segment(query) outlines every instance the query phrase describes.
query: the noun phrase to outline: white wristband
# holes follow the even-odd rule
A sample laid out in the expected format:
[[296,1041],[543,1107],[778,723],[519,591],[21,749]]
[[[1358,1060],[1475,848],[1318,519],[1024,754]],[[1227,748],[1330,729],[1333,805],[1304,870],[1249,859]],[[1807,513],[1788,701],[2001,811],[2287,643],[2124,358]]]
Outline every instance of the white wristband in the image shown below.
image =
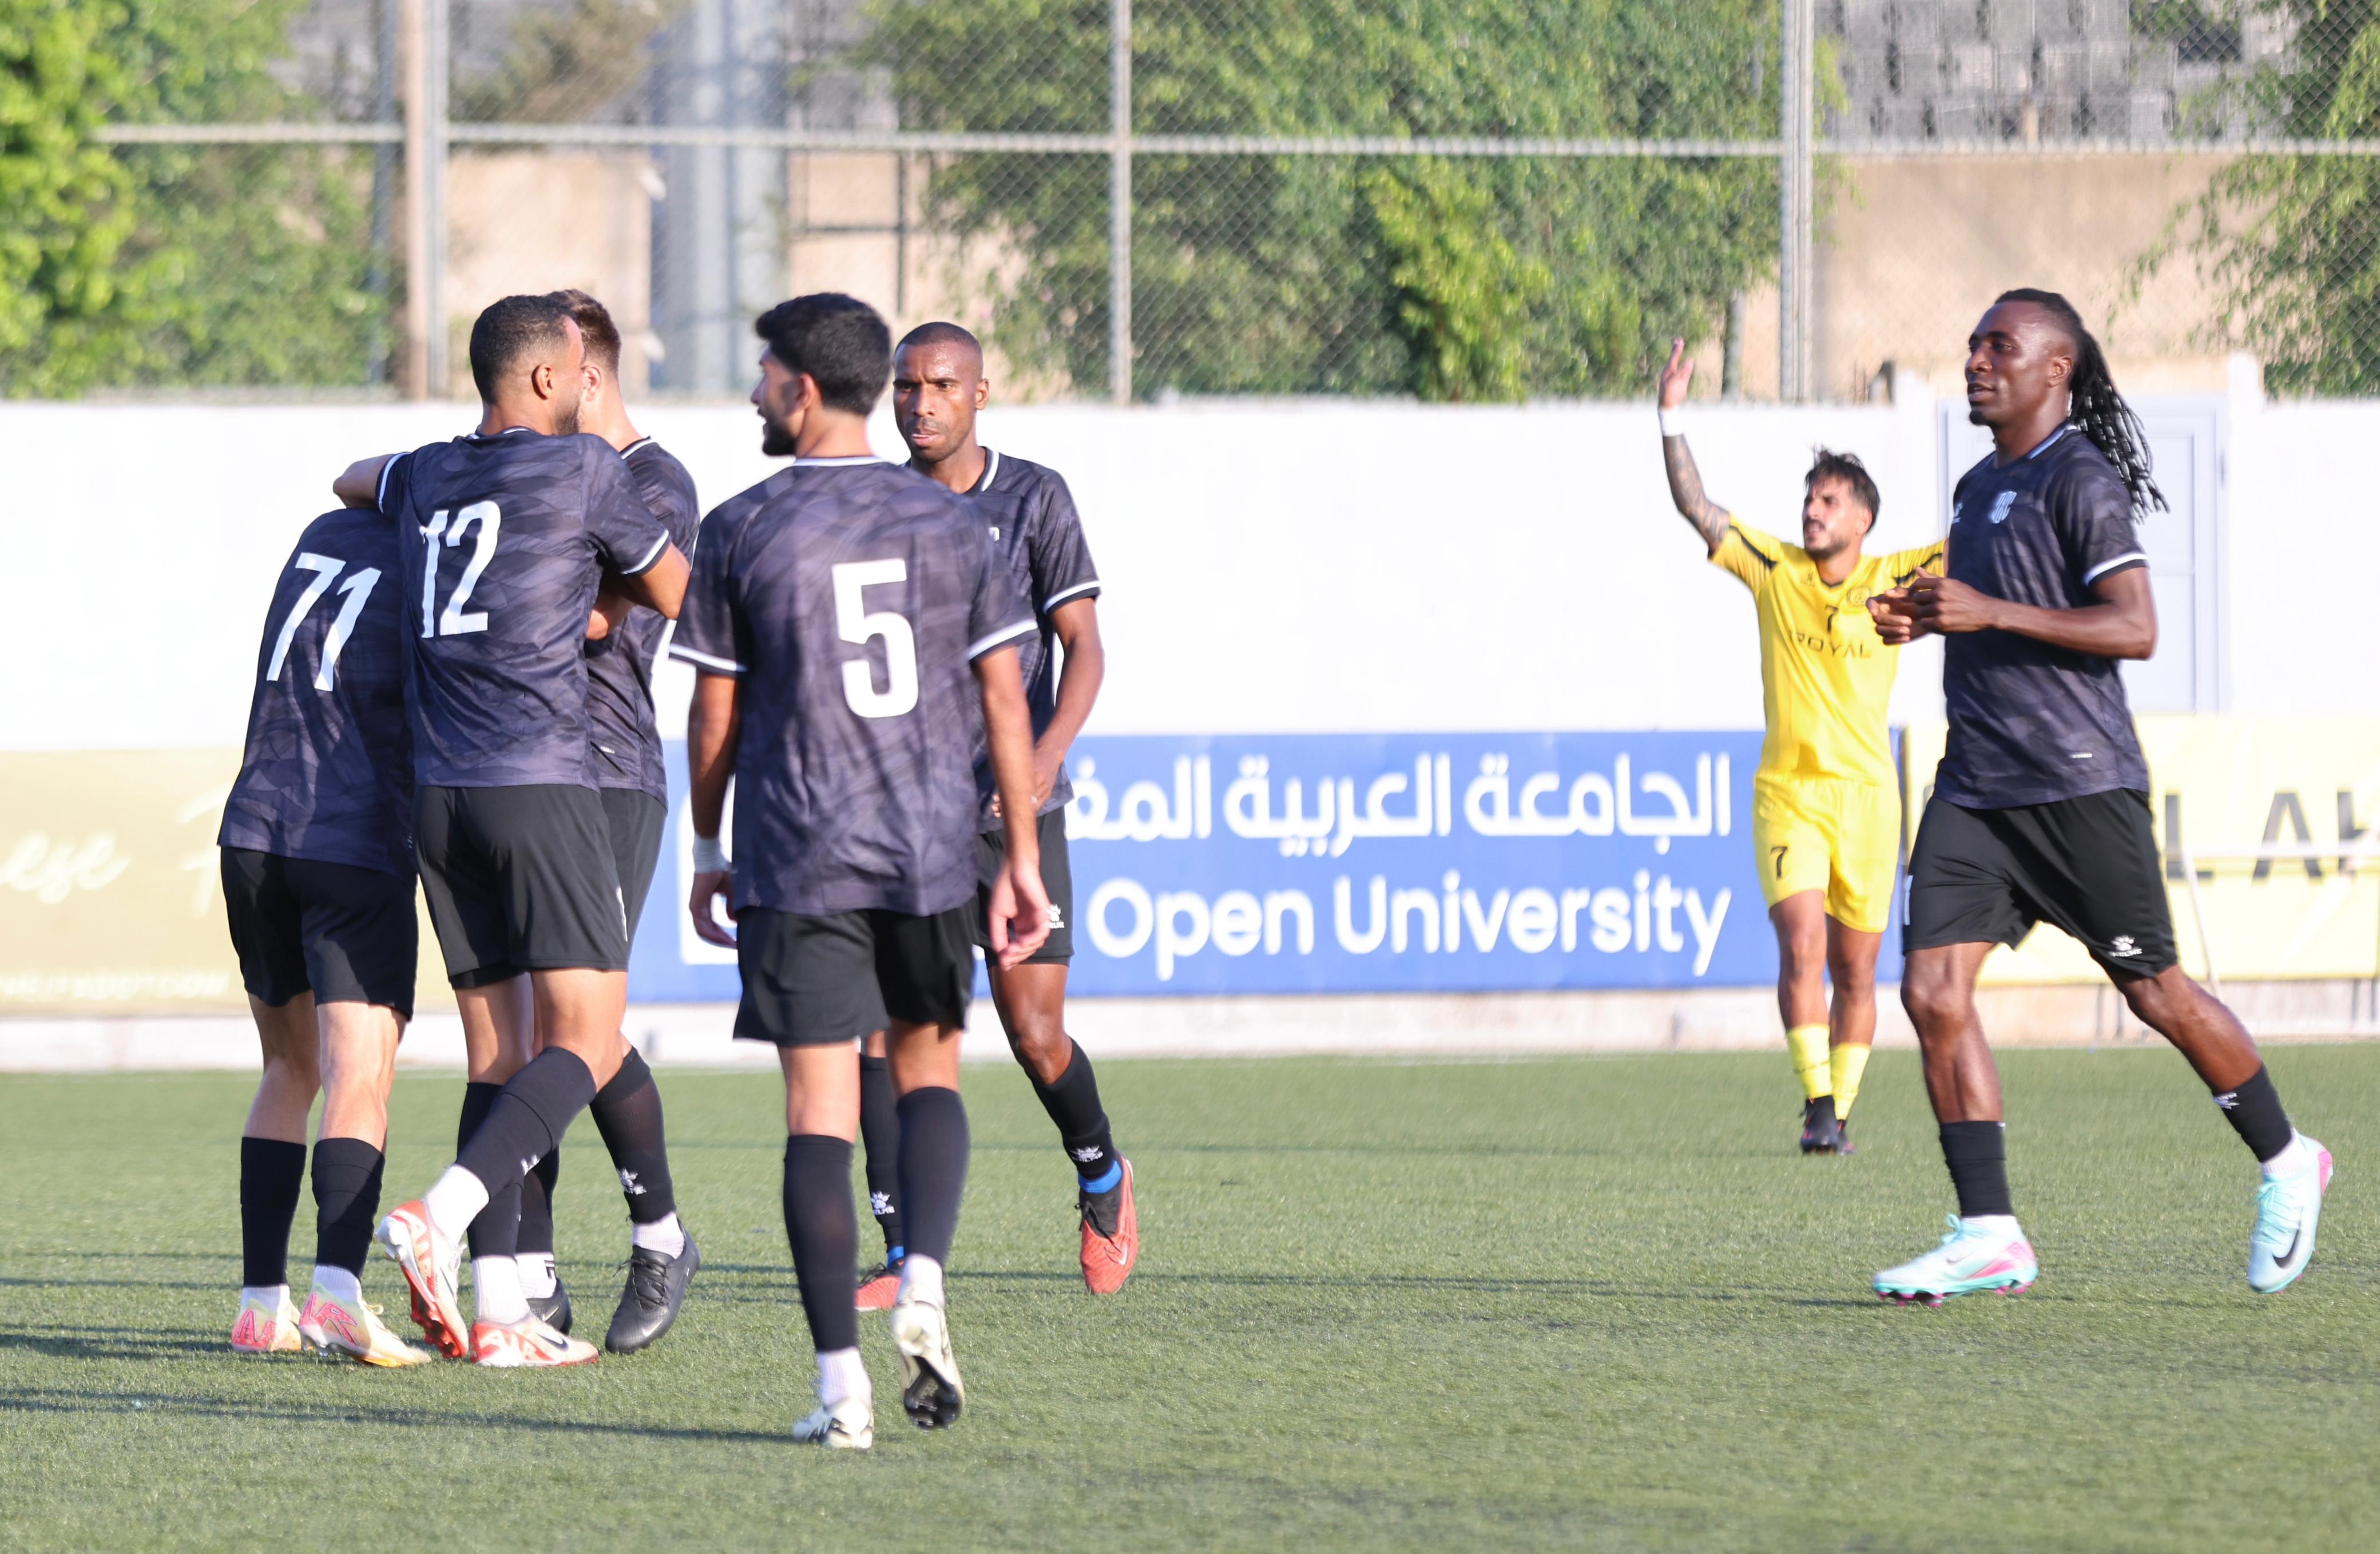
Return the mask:
[[1682,407],[1674,410],[1668,407],[1658,407],[1658,416],[1662,437],[1684,436],[1686,416],[1685,409]]
[[722,872],[730,869],[730,863],[717,837],[702,837],[698,834],[692,838],[692,863],[697,872]]

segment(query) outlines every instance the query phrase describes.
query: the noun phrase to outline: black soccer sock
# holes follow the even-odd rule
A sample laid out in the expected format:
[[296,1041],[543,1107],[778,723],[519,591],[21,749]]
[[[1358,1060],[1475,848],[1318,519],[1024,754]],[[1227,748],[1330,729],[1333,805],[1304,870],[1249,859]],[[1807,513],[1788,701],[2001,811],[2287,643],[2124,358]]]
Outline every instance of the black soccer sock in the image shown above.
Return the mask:
[[359,1276],[370,1249],[380,1199],[384,1162],[383,1151],[360,1139],[325,1136],[315,1143],[310,1181],[317,1209],[316,1269],[336,1268]]
[[586,1062],[565,1048],[550,1046],[504,1085],[488,1111],[487,1118],[458,1154],[456,1162],[490,1190],[492,1202],[515,1186],[536,1162],[560,1145],[569,1124],[591,1102],[597,1087]]
[[631,1049],[613,1079],[599,1092],[589,1109],[613,1160],[632,1223],[648,1225],[667,1218],[675,1211],[674,1186],[667,1154],[662,1104],[650,1070],[641,1054]]
[[1978,1122],[1945,1123],[1938,1127],[1941,1148],[1953,1181],[1961,1218],[2013,1214],[2006,1170],[2005,1130],[2002,1122]]
[[904,1208],[906,1251],[946,1266],[954,1234],[969,1158],[970,1137],[965,1111],[957,1090],[940,1087],[916,1089],[899,1099],[899,1200]]
[[240,1142],[239,1200],[242,1224],[244,1288],[266,1288],[285,1284],[287,1243],[304,1181],[307,1151],[302,1143],[243,1136]]
[[825,1135],[789,1135],[783,1159],[783,1210],[802,1301],[816,1351],[830,1352],[856,1348],[857,1342],[856,1265],[858,1226],[850,1194],[851,1142]]
[[1116,1156],[1108,1120],[1102,1106],[1092,1065],[1084,1050],[1070,1039],[1071,1054],[1067,1066],[1054,1084],[1044,1086],[1037,1074],[1031,1075],[1035,1090],[1052,1123],[1056,1125],[1067,1155],[1074,1161],[1082,1191],[1096,1194],[1112,1190],[1122,1180],[1122,1166]]
[[901,1125],[887,1058],[862,1055],[860,1062],[860,1132],[871,1211],[882,1235],[889,1261],[905,1252],[905,1244],[900,1207],[898,1154]]
[[552,1200],[558,1183],[560,1151],[558,1147],[545,1154],[524,1177],[520,1184],[519,1225],[516,1244],[516,1255],[531,1254],[552,1257],[554,1247]]
[[2287,1147],[2295,1135],[2265,1067],[2261,1066],[2251,1078],[2232,1091],[2216,1093],[2213,1099],[2260,1163],[2271,1160]]
[[[501,1193],[492,1192],[490,1203],[471,1222],[467,1232],[470,1257],[513,1256],[519,1209],[516,1189]],[[466,1087],[458,1116],[456,1152],[458,1159],[483,1123],[503,1087],[490,1082],[468,1082]]]

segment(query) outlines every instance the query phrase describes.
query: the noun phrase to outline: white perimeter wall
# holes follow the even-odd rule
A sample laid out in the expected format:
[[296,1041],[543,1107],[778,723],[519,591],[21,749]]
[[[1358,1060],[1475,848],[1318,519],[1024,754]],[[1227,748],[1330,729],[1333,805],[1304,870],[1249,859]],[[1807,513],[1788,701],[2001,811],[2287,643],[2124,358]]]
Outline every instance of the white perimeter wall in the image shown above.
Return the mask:
[[[1027,407],[986,412],[986,442],[1060,467],[1074,484],[1103,576],[1111,675],[1092,728],[1102,733],[1747,728],[1761,721],[1752,616],[1739,584],[1710,567],[1668,502],[1650,408],[1637,405],[1463,408],[1296,401],[1153,408]],[[328,480],[349,458],[467,431],[474,413],[465,406],[238,407],[0,405],[0,528],[13,587],[0,623],[0,749],[146,747],[239,743],[264,603],[296,534],[327,502]],[[2380,547],[2371,494],[2380,480],[2380,404],[2268,407],[2249,398],[2231,404],[2227,623],[2234,712],[2380,711],[2380,613],[2365,586]],[[1791,534],[1808,449],[1819,442],[1862,453],[1886,494],[1876,545],[1912,545],[1940,531],[1935,411],[1925,403],[1882,408],[1697,408],[1694,443],[1711,492],[1754,524]],[[748,407],[651,407],[640,423],[688,463],[709,504],[766,474]],[[1905,655],[1896,718],[1938,710],[1938,648]],[[683,677],[663,684],[665,728],[685,702]],[[878,446],[899,448],[886,419]]]

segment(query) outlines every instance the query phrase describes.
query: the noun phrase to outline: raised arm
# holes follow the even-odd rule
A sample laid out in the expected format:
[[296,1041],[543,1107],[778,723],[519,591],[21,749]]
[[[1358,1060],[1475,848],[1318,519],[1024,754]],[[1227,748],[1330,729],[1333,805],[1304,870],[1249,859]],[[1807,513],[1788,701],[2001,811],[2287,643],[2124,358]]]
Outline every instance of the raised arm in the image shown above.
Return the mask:
[[[635,577],[605,576],[602,592],[653,609],[668,619],[677,619],[690,575],[690,564],[674,543],[669,543],[659,559]],[[590,621],[589,637],[596,636]]]
[[359,459],[352,464],[334,480],[333,492],[346,507],[370,510],[376,506],[382,472],[393,454]]
[[1699,472],[1682,432],[1670,434],[1671,418],[1684,406],[1693,373],[1693,362],[1685,357],[1685,340],[1673,340],[1672,351],[1659,379],[1658,403],[1663,415],[1663,456],[1670,492],[1677,509],[1704,540],[1709,553],[1716,553],[1726,536],[1730,522],[1730,513],[1705,494]]

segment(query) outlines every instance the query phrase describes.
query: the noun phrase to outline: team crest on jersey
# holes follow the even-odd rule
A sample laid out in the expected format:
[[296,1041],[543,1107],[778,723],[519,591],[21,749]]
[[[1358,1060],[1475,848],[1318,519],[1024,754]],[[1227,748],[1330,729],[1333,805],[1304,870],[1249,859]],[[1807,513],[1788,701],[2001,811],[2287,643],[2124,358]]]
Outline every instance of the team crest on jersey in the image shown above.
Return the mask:
[[1998,497],[1988,516],[1991,523],[1995,525],[2004,523],[2009,516],[2017,494],[2013,492],[2002,492]]

